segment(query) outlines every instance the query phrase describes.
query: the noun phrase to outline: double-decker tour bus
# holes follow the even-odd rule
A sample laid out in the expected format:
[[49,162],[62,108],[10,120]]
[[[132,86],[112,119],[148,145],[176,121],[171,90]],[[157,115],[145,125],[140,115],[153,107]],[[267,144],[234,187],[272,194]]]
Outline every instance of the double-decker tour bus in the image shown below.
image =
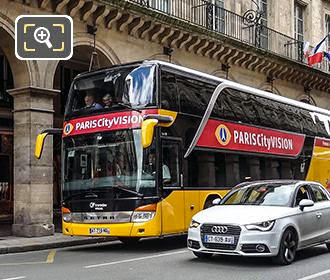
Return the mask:
[[[160,61],[141,61],[112,67],[79,75],[74,80],[68,97],[62,134],[62,195],[63,233],[67,235],[100,236],[115,236],[124,242],[135,241],[142,237],[161,236],[186,232],[192,217],[197,211],[210,206],[215,198],[221,198],[231,187],[244,180],[273,179],[303,179],[317,181],[326,186],[330,184],[330,111],[236,83],[180,66]],[[36,145],[36,156],[40,157],[45,135],[56,133],[50,129],[39,134]]]

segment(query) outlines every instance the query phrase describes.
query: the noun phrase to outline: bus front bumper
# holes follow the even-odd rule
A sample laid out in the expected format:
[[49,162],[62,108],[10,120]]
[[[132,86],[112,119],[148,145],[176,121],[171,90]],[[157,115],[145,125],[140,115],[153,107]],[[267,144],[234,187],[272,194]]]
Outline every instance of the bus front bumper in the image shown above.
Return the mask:
[[141,237],[160,236],[160,224],[153,220],[147,222],[141,223],[122,223],[96,224],[74,223],[67,223],[62,220],[62,231],[64,235],[79,236],[100,236],[105,237],[109,236],[118,237]]

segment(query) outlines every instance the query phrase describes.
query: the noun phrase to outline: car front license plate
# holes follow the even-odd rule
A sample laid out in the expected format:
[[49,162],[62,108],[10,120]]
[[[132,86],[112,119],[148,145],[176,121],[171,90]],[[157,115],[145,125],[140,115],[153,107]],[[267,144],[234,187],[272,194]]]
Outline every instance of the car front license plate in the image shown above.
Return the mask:
[[103,234],[110,234],[110,229],[108,228],[89,228],[89,233],[90,235]]
[[204,238],[204,242],[207,243],[212,243],[229,244],[234,244],[234,236],[229,236],[211,235],[205,235]]

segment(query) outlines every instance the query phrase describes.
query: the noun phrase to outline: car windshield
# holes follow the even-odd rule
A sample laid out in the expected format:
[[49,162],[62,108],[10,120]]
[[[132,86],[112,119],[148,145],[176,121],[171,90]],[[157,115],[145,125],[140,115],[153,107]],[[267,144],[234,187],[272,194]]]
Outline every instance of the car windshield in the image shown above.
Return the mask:
[[109,191],[114,188],[121,189],[121,193],[126,196],[151,196],[156,195],[155,175],[147,173],[149,152],[152,148],[143,150],[140,140],[141,136],[141,129],[134,130],[124,130],[82,135],[71,137],[65,137],[63,142],[64,148],[64,159],[63,198],[77,197],[81,194],[88,192]]
[[294,184],[284,184],[268,183],[262,184],[245,186],[236,189],[226,195],[221,204],[230,205],[251,205],[274,206],[288,206],[294,190]]

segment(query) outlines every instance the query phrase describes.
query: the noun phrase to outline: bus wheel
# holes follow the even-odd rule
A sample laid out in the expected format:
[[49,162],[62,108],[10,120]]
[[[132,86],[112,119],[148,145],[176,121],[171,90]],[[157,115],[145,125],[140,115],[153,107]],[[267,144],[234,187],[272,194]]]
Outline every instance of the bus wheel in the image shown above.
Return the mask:
[[123,243],[127,245],[134,245],[138,243],[140,239],[139,237],[118,237],[119,240]]
[[197,257],[201,259],[207,259],[212,257],[214,255],[211,253],[207,253],[197,252],[193,251],[193,254]]

